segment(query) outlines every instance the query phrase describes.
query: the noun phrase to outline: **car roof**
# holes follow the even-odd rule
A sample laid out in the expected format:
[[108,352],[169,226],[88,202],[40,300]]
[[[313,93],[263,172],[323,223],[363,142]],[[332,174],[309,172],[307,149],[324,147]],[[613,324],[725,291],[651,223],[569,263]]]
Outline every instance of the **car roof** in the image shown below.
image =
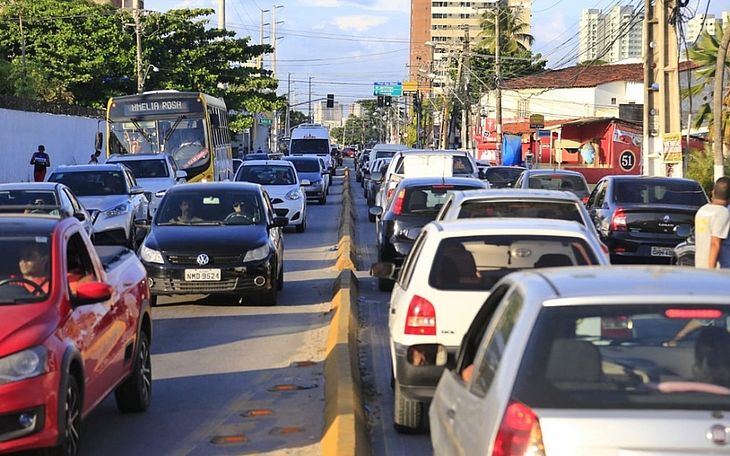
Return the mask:
[[457,235],[500,234],[524,234],[589,237],[588,231],[582,224],[572,221],[553,219],[523,218],[507,218],[495,217],[493,218],[483,218],[461,219],[450,221],[431,222],[435,230],[444,233]]
[[0,231],[5,235],[49,236],[50,236],[57,225],[64,220],[58,217],[47,214],[20,215],[16,214],[0,214]]
[[63,186],[64,184],[57,182],[19,182],[15,183],[8,183],[0,184],[0,190],[51,190],[55,191],[59,186]]
[[380,143],[382,144],[377,144],[370,149],[368,150],[375,151],[399,151],[407,149],[409,149],[409,146],[404,145],[400,144],[384,144]]
[[632,298],[659,296],[670,298],[675,302],[685,300],[690,305],[693,300],[690,296],[712,296],[730,304],[730,296],[727,291],[730,287],[730,274],[719,270],[699,269],[688,267],[666,266],[611,266],[605,267],[582,266],[578,267],[541,269],[539,273],[551,286],[560,298],[607,297],[606,303],[612,303],[611,297],[622,296]]
[[612,175],[608,176],[605,176],[604,179],[617,180],[626,180],[649,181],[678,181],[692,183],[697,183],[697,181],[692,179],[673,177],[653,176],[631,175]]
[[244,167],[257,165],[278,166],[293,167],[293,164],[288,162],[288,160],[250,160],[244,161],[241,165],[241,167]]
[[555,174],[572,175],[576,175],[582,177],[584,177],[582,173],[575,171],[571,170],[559,169],[525,169],[524,173],[531,174]]
[[405,155],[444,155],[461,156],[465,156],[472,157],[467,151],[457,150],[445,150],[423,149],[408,149],[400,152]]
[[553,200],[561,200],[573,202],[581,202],[573,192],[554,190],[530,189],[480,189],[478,190],[463,190],[454,192],[453,197],[455,201],[502,199]]
[[106,163],[120,162],[129,161],[133,161],[150,160],[154,159],[159,160],[163,160],[170,155],[165,154],[150,153],[148,154],[116,154],[112,155],[107,159]]
[[236,190],[241,190],[260,191],[262,187],[258,184],[244,181],[227,181],[225,182],[207,182],[185,183],[179,184],[171,187],[167,190],[167,194],[171,193],[184,192],[188,193],[213,191]]
[[[294,155],[296,156],[288,156],[282,157],[285,159],[283,160],[296,161],[317,161],[321,160],[321,157],[315,156]],[[249,161],[254,163],[254,160]]]
[[61,165],[57,167],[54,171],[54,173],[59,172],[78,172],[101,171],[117,171],[127,169],[129,169],[125,167],[120,163],[107,163],[103,164],[69,165]]
[[405,178],[399,182],[399,187],[408,187],[422,185],[428,185],[432,184],[436,185],[440,184],[455,185],[470,185],[476,188],[486,188],[487,184],[475,178],[463,177],[442,177],[434,176],[432,177],[417,177]]

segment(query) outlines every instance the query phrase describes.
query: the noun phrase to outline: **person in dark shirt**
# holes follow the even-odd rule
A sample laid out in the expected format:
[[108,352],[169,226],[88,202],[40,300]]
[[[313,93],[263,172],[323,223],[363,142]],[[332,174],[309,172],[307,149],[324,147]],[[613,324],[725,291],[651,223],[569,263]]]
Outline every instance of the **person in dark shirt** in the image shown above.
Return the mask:
[[34,178],[35,182],[43,182],[45,178],[46,172],[48,167],[50,167],[50,157],[45,151],[44,145],[38,145],[38,151],[33,154],[30,161],[30,165],[34,165]]

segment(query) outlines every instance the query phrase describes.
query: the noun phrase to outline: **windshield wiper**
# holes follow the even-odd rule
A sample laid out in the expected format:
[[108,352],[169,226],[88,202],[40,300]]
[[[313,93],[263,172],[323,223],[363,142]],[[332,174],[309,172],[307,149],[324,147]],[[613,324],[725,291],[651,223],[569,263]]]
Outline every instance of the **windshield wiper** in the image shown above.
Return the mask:
[[184,115],[180,115],[175,121],[172,126],[165,135],[161,143],[161,148],[165,145],[181,121],[187,117]]
[[146,133],[136,119],[130,119],[133,124],[134,125],[136,130],[145,138],[150,145],[153,143],[151,136]]

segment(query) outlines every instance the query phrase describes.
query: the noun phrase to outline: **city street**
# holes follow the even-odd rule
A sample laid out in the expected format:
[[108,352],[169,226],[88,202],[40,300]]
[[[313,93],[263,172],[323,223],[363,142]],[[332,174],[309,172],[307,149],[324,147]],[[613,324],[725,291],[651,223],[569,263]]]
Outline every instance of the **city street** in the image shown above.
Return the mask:
[[190,297],[161,298],[159,306],[153,309],[154,320],[152,350],[153,378],[153,398],[151,407],[145,414],[120,415],[111,396],[87,418],[83,429],[82,453],[104,455],[155,454],[186,454],[197,455],[220,454],[322,454],[319,445],[323,424],[324,395],[323,360],[329,317],[327,313],[335,272],[334,263],[342,185],[339,177],[334,180],[327,205],[308,204],[308,230],[300,235],[287,228],[285,236],[285,284],[277,306],[272,308],[229,304],[218,298]]

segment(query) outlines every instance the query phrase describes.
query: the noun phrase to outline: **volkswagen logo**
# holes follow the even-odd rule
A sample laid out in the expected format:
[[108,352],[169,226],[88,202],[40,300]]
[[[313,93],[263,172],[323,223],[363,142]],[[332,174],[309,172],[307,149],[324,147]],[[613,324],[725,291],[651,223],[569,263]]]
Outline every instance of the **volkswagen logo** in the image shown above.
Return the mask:
[[728,433],[730,430],[730,428],[724,426],[720,424],[716,424],[709,429],[706,434],[707,439],[717,445],[723,446],[728,444]]
[[669,215],[665,215],[663,218],[663,222],[665,223],[669,223],[670,221],[670,217]]
[[209,263],[209,259],[208,255],[204,254],[199,254],[201,255],[198,255],[196,260],[198,264],[199,265],[204,266],[202,265],[206,265]]

